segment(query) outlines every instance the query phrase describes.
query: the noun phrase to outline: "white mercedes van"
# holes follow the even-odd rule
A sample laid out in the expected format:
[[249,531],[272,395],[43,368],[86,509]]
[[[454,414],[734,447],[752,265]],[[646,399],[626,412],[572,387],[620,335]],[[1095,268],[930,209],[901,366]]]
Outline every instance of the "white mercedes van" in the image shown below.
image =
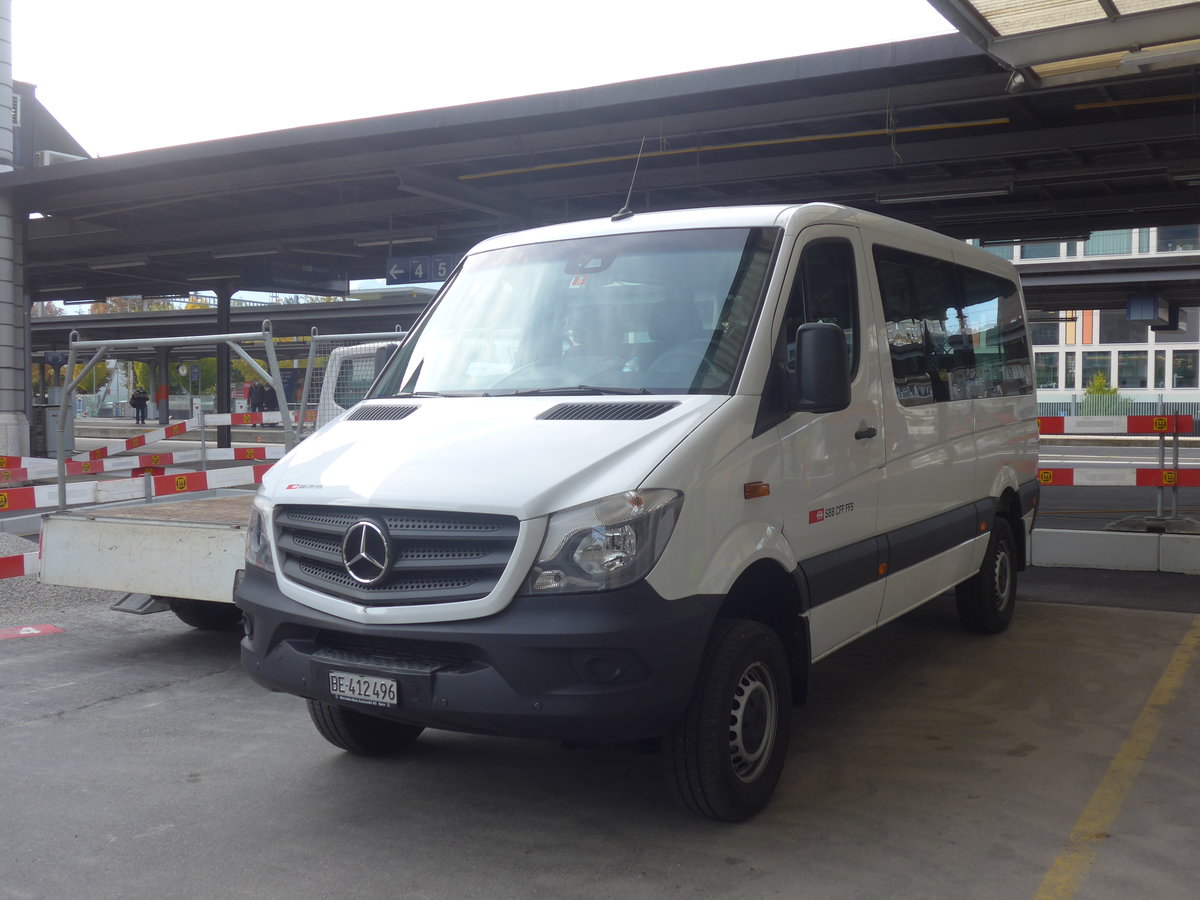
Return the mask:
[[999,633],[1012,616],[1018,572],[1026,563],[1037,498],[1037,434],[1030,348],[1017,276],[1009,264],[984,251],[906,224],[829,204],[651,212],[490,238],[470,252],[360,403],[292,451],[268,473],[257,498],[235,599],[245,614],[244,665],[263,686],[303,696],[319,733],[342,749],[365,755],[395,751],[429,728],[590,742],[661,740],[669,785],[686,808],[723,821],[747,819],[767,803],[787,757],[792,703],[803,699],[811,663],[951,588],[966,629]]

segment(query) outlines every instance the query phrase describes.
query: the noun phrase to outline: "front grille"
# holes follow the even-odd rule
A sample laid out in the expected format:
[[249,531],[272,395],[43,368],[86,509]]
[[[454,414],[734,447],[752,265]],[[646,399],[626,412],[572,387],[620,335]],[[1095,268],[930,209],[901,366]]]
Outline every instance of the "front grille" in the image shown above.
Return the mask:
[[[515,546],[519,525],[515,517],[450,512],[331,507],[285,506],[277,510],[276,522],[281,571],[287,578],[321,592],[367,606],[411,605],[455,602],[478,599],[490,593],[504,571]],[[385,526],[393,559],[388,573],[376,584],[364,585],[349,575],[342,558],[342,545],[347,529],[366,518]]]

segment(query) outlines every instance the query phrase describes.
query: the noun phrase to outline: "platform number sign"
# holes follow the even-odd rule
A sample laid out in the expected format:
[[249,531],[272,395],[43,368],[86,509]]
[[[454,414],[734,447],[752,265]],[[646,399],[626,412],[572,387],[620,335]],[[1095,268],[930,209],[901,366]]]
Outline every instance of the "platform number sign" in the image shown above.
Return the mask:
[[1167,417],[1163,416],[1154,416],[1152,424],[1152,428],[1154,432],[1167,432],[1169,429],[1169,421]]
[[0,510],[4,510],[7,509],[9,504],[7,492],[0,492]]
[[174,483],[177,492],[188,491],[188,484],[186,476],[179,475],[175,478]]
[[1050,470],[1042,469],[1037,472],[1038,479],[1041,484],[1048,485],[1053,483],[1053,474]]
[[389,285],[410,284],[445,281],[450,275],[458,261],[459,257],[451,254],[440,254],[434,256],[388,257],[385,269],[386,281]]

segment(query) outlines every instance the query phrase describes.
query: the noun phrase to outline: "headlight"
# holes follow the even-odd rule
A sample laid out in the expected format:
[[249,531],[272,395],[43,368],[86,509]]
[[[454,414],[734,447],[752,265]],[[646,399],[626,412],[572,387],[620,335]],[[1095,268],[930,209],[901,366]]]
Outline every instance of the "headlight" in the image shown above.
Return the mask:
[[251,565],[274,573],[274,567],[270,536],[270,505],[263,499],[256,497],[252,506],[246,537],[246,562]]
[[551,514],[541,549],[527,581],[526,592],[533,594],[592,592],[611,590],[632,584],[647,574],[666,548],[684,498],[678,491],[660,489],[627,492]]

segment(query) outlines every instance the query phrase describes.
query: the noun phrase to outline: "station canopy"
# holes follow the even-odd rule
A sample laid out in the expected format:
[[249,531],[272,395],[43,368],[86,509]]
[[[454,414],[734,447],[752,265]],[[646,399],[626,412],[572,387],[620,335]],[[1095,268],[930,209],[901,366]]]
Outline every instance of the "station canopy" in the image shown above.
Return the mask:
[[[1096,0],[970,3],[933,1],[963,33],[518,98],[287,130],[2,173],[0,183],[30,215],[24,241],[24,282],[30,301],[96,299],[115,296],[179,296],[205,289],[342,294],[351,280],[388,277],[399,283],[438,280],[476,241],[497,233],[553,222],[613,215],[628,202],[634,211],[754,203],[831,201],[900,218],[953,236],[993,242],[1079,240],[1103,230],[1200,224],[1200,80],[1188,47],[1200,40],[1200,4]],[[1174,305],[1198,305],[1196,274],[1183,259],[1158,262],[1178,270],[1161,284],[1161,295]],[[1066,279],[1029,295],[1034,308],[1079,308]],[[1123,307],[1129,284],[1099,295],[1088,295]],[[1069,58],[1046,59],[1034,48],[1058,43]],[[1093,66],[1106,53],[1117,61]]]

